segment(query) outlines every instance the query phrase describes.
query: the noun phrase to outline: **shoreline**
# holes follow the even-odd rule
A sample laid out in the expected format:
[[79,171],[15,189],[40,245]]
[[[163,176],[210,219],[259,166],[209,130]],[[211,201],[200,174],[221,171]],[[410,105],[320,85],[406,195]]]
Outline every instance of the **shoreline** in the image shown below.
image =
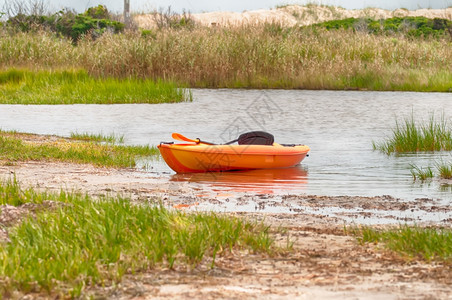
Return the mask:
[[[450,263],[430,263],[406,259],[388,251],[377,245],[359,245],[354,237],[346,234],[343,228],[360,225],[352,222],[345,223],[343,218],[319,214],[311,214],[304,210],[290,214],[257,212],[252,213],[223,211],[222,213],[264,223],[272,228],[277,244],[284,245],[290,237],[294,249],[285,257],[270,257],[246,253],[241,253],[217,258],[216,268],[211,269],[207,260],[191,271],[184,268],[172,270],[157,269],[135,275],[129,274],[115,287],[91,287],[84,295],[128,298],[140,296],[144,299],[164,299],[178,297],[182,299],[203,299],[231,297],[244,297],[248,298],[273,297],[288,299],[295,297],[313,297],[317,298],[340,297],[344,299],[373,299],[378,296],[384,297],[403,298],[418,296],[440,298],[452,296],[449,286],[452,282]],[[97,196],[118,194],[131,198],[134,203],[162,203],[166,206],[188,211],[199,211],[199,207],[212,201],[226,201],[227,198],[217,197],[207,198],[186,196],[192,191],[185,185],[169,187],[165,180],[147,175],[142,171],[131,169],[111,169],[77,164],[53,162],[18,162],[11,165],[1,164],[0,170],[3,180],[14,175],[23,185],[51,191],[63,189]],[[375,214],[389,208],[400,211],[415,209],[422,211],[452,211],[451,207],[439,206],[431,199],[424,199],[418,203],[407,203],[391,197],[338,197],[293,195],[294,199],[303,203],[307,207],[331,206],[336,205],[344,207],[355,206],[358,210],[365,207],[375,210]],[[271,198],[264,194],[254,195],[256,203],[263,202],[271,206]],[[9,210],[3,206],[0,220],[4,220]],[[439,225],[448,227],[452,226],[452,218]],[[26,213],[27,208],[18,207],[15,211]],[[377,228],[386,228],[388,225],[373,225]],[[187,207],[197,201],[192,210]],[[393,226],[401,221],[394,219]],[[433,226],[426,222],[423,226]]]
[[[378,226],[394,226],[402,222],[422,226],[452,226],[452,208],[440,199],[418,198],[411,200],[396,198],[390,195],[371,196],[341,195],[334,196],[301,194],[273,194],[261,189],[254,191],[226,191],[188,182],[172,182],[166,177],[133,168],[106,168],[83,164],[60,162],[31,161],[27,162],[16,162],[11,165],[2,163],[0,169],[1,179],[6,180],[15,176],[23,185],[48,191],[68,190],[96,197],[100,195],[120,195],[130,199],[135,203],[143,202],[161,204],[169,208],[181,209],[190,212],[208,212],[213,211],[221,213],[275,216],[284,215],[287,220],[303,217],[305,225],[312,226],[320,224],[330,227],[340,227],[346,224]],[[41,175],[42,169],[47,171]]]

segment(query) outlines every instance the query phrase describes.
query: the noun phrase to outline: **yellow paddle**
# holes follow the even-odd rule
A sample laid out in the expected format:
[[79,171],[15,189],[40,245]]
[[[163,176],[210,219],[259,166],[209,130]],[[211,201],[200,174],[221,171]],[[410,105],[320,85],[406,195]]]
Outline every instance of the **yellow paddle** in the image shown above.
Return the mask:
[[172,133],[172,138],[176,140],[189,142],[193,142],[199,144],[201,142],[200,139],[195,139],[197,140],[190,139],[178,133]]
[[172,138],[180,141],[193,142],[197,144],[201,144],[199,143],[210,145],[215,145],[215,144],[210,142],[202,141],[199,138],[195,139],[191,139],[184,136],[178,133],[172,133]]

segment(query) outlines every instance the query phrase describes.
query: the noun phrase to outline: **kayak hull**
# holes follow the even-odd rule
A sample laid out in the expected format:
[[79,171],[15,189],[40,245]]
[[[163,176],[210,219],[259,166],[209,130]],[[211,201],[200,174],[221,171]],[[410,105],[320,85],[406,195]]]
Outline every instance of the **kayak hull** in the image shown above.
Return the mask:
[[297,165],[304,159],[309,151],[309,147],[304,145],[286,147],[278,144],[268,146],[262,145],[218,145],[196,144],[160,144],[158,147],[162,156],[169,167],[178,173],[211,172],[238,170],[263,169],[276,168],[285,168]]

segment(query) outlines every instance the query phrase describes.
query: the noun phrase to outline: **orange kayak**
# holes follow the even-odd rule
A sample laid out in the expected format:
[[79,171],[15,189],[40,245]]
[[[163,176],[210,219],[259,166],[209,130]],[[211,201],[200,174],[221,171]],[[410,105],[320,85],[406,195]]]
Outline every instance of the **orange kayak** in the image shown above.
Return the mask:
[[310,149],[307,145],[295,145],[285,146],[275,143],[271,145],[212,145],[202,142],[194,144],[184,144],[162,143],[157,146],[162,156],[169,167],[178,173],[207,172],[238,170],[281,168],[291,167],[300,163],[306,156]]

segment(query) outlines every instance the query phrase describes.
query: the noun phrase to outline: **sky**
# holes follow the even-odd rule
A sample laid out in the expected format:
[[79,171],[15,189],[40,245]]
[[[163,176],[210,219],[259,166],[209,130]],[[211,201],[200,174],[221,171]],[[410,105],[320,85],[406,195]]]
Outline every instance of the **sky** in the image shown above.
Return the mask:
[[[291,4],[301,4],[312,3],[339,6],[349,9],[360,9],[368,7],[375,7],[393,10],[399,8],[415,9],[422,8],[430,8],[434,9],[452,6],[452,0],[353,0],[300,0],[296,1],[286,0],[222,0],[218,1],[204,0],[173,0],[169,1],[159,0],[129,0],[130,4],[131,12],[149,12],[161,8],[167,8],[169,5],[173,11],[180,12],[184,9],[193,13],[216,11],[230,11],[241,12],[245,10],[267,9],[274,8],[278,5]],[[49,7],[52,12],[64,8],[72,8],[79,12],[84,12],[87,8],[101,4],[105,5],[112,12],[123,12],[124,0],[112,0],[108,1],[104,0],[14,0],[26,3],[36,1],[44,1]],[[0,10],[6,2],[12,0],[0,0]]]

